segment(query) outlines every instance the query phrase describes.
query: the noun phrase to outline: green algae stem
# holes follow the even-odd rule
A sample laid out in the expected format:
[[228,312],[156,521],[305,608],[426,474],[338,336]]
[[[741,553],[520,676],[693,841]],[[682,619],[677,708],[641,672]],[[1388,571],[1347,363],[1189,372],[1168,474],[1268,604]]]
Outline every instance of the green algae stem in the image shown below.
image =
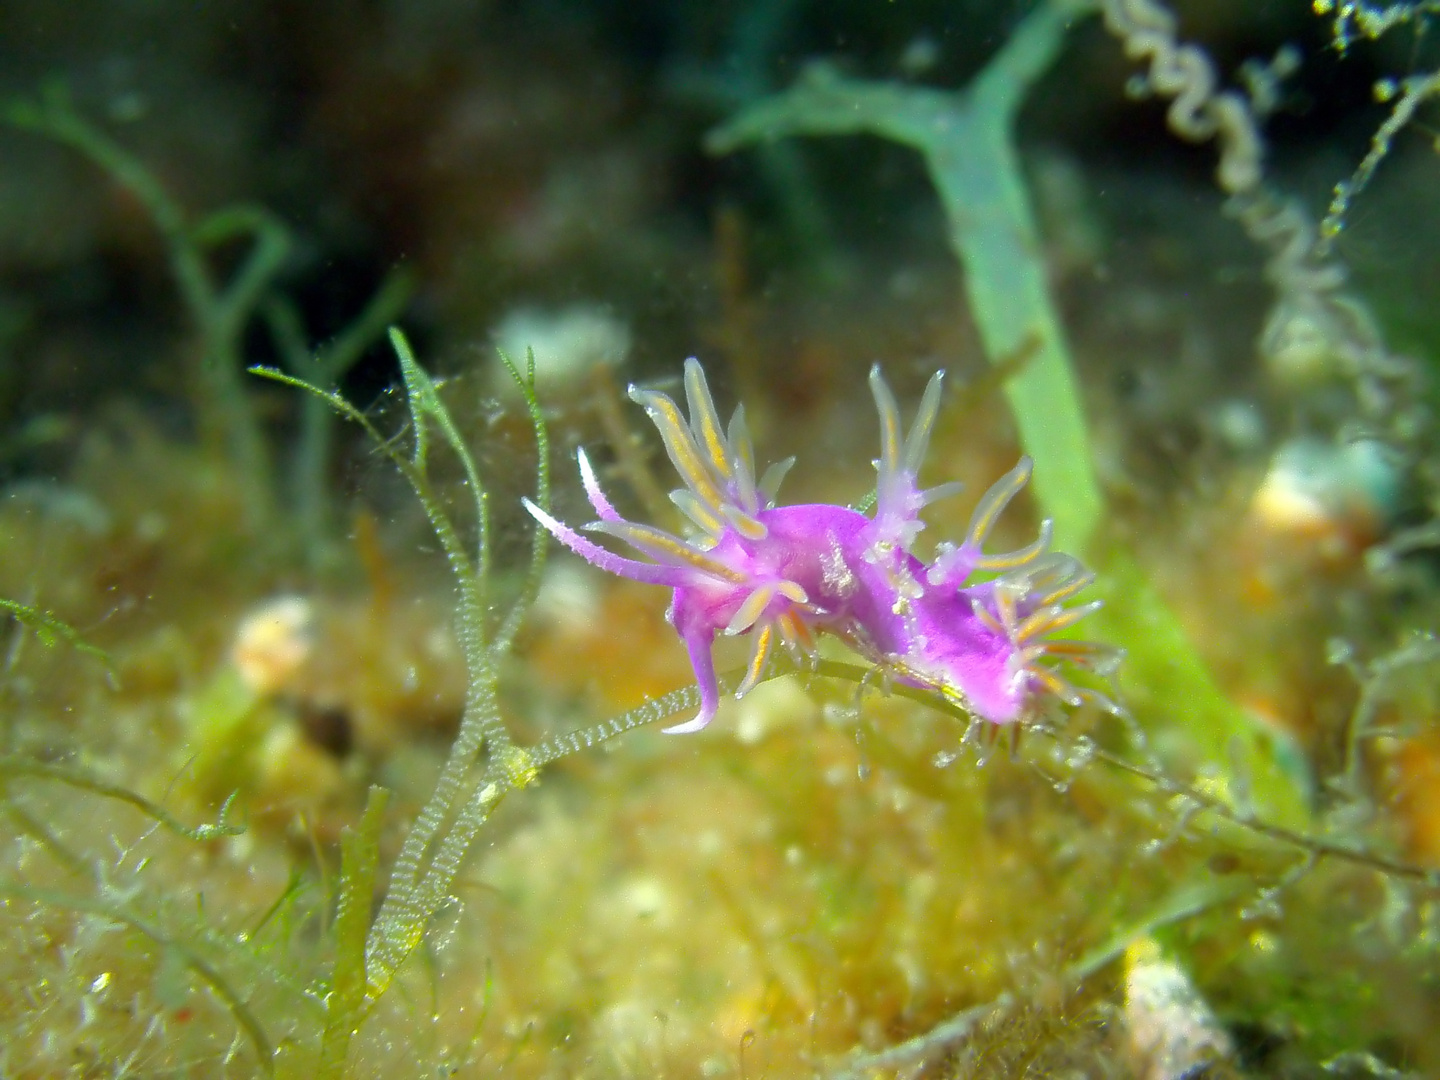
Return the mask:
[[[921,153],[946,215],[951,249],[962,266],[966,293],[991,364],[1000,366],[1028,353],[1030,359],[1003,385],[1025,450],[1035,460],[1034,492],[1042,513],[1053,520],[1058,548],[1095,555],[1106,505],[1092,461],[1082,401],[1072,359],[1050,297],[1040,241],[1014,140],[1014,117],[1030,86],[1053,62],[1078,9],[1050,1],[1031,14],[966,90],[946,91],[849,79],[822,65],[812,66],[794,87],[746,109],[707,136],[707,149],[718,154],[789,136],[871,134],[909,146]],[[1129,552],[1110,545],[1093,562],[1101,575],[1097,590],[1105,597],[1104,636],[1128,649],[1127,684],[1141,688],[1148,703],[1183,735],[1182,745],[1168,746],[1172,762],[1217,764],[1233,776],[1228,792],[1238,810],[1253,807],[1270,819],[1294,827],[1308,821],[1307,792],[1298,762],[1290,771],[1279,766],[1275,746],[1284,736],[1264,731],[1216,685],[1179,623]]]
[[341,876],[334,933],[336,954],[326,1008],[317,1080],[339,1080],[344,1074],[350,1043],[363,1018],[367,1002],[366,943],[379,860],[379,836],[390,794],[383,788],[371,786],[359,825],[348,829],[342,838]]
[[1032,487],[1054,523],[1058,546],[1072,550],[1082,547],[1102,517],[1103,498],[1091,460],[1081,399],[1060,322],[1050,302],[1035,219],[1012,134],[1015,115],[1030,84],[1048,68],[1058,52],[1070,16],[1056,4],[1044,4],[1024,23],[968,89],[956,92],[848,79],[823,64],[812,65],[793,88],[748,108],[706,137],[707,150],[719,154],[793,135],[871,134],[909,146],[922,154],[947,216],[950,246],[964,268],[964,286],[988,356],[995,365],[1017,355],[1030,354],[1022,369],[1004,384],[1025,448],[1037,464]]

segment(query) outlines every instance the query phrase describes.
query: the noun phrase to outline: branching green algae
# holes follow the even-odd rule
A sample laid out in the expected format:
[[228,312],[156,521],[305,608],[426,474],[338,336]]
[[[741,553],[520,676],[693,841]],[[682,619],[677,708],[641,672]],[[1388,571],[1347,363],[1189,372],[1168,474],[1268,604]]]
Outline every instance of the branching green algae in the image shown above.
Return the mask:
[[99,661],[113,678],[114,674],[113,663],[108,653],[87,642],[76,629],[52,613],[5,598],[0,598],[0,609],[31,630],[43,644],[52,646],[61,640],[70,647]]
[[[491,595],[491,529],[488,491],[469,450],[429,375],[421,368],[403,334],[390,331],[405,382],[412,425],[410,453],[403,453],[392,439],[384,438],[363,414],[334,392],[264,368],[255,373],[303,388],[362,425],[400,471],[418,497],[450,565],[459,594],[457,627],[469,674],[469,688],[460,727],[434,791],[412,826],[393,866],[386,895],[365,942],[364,967],[369,999],[378,998],[389,986],[400,966],[419,944],[429,922],[447,897],[463,860],[481,827],[507,792],[534,782],[536,767],[528,751],[515,746],[499,715],[497,657],[507,650],[538,587],[545,561],[546,542],[537,529],[529,571],[509,613],[497,622]],[[429,469],[435,438],[459,460],[473,498],[479,550],[467,551],[458,527],[432,486]],[[538,454],[536,500],[549,504],[548,436],[534,389],[534,360],[531,356],[523,373],[503,354],[502,359],[524,396],[533,422]],[[366,858],[358,839],[353,841],[351,861]],[[353,1001],[339,1006],[351,1012]]]
[[[414,288],[409,273],[402,269],[392,271],[357,318],[313,357],[293,304],[275,287],[295,244],[288,227],[265,206],[238,203],[195,220],[143,162],[75,108],[63,83],[47,84],[35,100],[14,100],[0,108],[0,119],[75,149],[138,200],[163,238],[173,275],[196,336],[195,361],[181,381],[191,397],[203,438],[235,466],[253,535],[268,535],[278,507],[272,452],[243,378],[243,337],[252,320],[263,313],[284,366],[296,376],[330,389],[402,312]],[[313,563],[327,540],[328,470],[330,454],[330,410],[307,401],[301,412],[292,491],[293,509],[300,519],[300,535]],[[249,245],[229,276],[217,270],[218,254],[239,244]]]
[[[137,157],[77,113],[62,83],[51,83],[35,101],[10,102],[3,115],[12,125],[38,133],[78,150],[139,199],[166,242],[174,277],[200,342],[198,363],[187,375],[202,431],[235,462],[248,487],[244,494],[255,526],[270,520],[271,455],[242,382],[242,333],[262,297],[272,286],[291,250],[289,230],[265,207],[236,205],[195,222]],[[229,280],[221,280],[214,267],[212,253],[217,247],[243,241],[252,245]]]
[[1020,26],[970,86],[960,93],[849,79],[824,64],[811,65],[792,88],[749,107],[707,136],[706,148],[717,155],[795,135],[872,134],[911,147],[921,154],[946,214],[949,244],[964,269],[964,286],[991,363],[1027,353],[1025,366],[1003,384],[1026,450],[1035,461],[1034,490],[1047,515],[1054,519],[1056,545],[1059,550],[1083,550],[1101,521],[1104,501],[1090,455],[1080,391],[1039,257],[1042,247],[1013,136],[1014,117],[1032,83],[1047,71],[1061,47],[1066,26],[1075,17],[1059,4],[1045,3]]

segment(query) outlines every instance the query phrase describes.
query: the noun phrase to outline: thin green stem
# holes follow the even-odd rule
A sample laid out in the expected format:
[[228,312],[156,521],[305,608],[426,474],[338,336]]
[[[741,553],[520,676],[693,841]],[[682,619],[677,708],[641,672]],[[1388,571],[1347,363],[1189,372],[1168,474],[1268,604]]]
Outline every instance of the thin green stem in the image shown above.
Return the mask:
[[[550,451],[548,428],[536,393],[535,380],[535,360],[533,350],[527,350],[526,370],[522,373],[506,353],[500,352],[500,358],[516,383],[526,404],[536,442],[537,455],[535,504],[548,513],[550,509],[551,490]],[[533,524],[530,560],[520,594],[512,605],[495,636],[494,648],[498,655],[508,652],[525,617],[539,592],[547,559],[549,543],[549,531]]]

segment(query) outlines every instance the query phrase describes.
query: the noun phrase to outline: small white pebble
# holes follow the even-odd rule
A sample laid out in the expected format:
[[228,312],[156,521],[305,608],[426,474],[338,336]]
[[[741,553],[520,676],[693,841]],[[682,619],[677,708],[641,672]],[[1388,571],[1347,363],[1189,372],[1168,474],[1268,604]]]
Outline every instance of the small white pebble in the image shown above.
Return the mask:
[[1179,1080],[1184,1076],[1197,1075],[1203,1065],[1227,1058],[1234,1052],[1231,1040],[1185,972],[1177,964],[1163,957],[1153,942],[1145,941],[1133,945],[1127,953],[1124,1017],[1129,1055],[1141,1080]]
[[[536,381],[539,386],[557,387],[569,383],[596,365],[620,365],[630,351],[632,338],[629,326],[604,306],[591,303],[577,303],[555,310],[526,306],[514,308],[504,316],[491,335],[496,345],[524,372],[527,361],[527,350],[533,350],[536,366]],[[493,368],[492,383],[495,392],[508,396],[515,394],[514,380],[497,360]]]
[[270,695],[283,690],[308,658],[313,646],[313,609],[310,601],[302,596],[289,595],[268,600],[242,619],[231,650],[231,658],[243,681],[257,694]]

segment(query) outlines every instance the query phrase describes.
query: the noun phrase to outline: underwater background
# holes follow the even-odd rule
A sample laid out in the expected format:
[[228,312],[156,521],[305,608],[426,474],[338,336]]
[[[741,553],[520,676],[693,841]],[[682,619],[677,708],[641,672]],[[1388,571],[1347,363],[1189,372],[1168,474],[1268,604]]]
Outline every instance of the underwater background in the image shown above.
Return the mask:
[[[750,0],[687,2],[3,0],[0,40],[0,1077],[1201,1077],[1440,1076],[1440,452],[1434,415],[1440,335],[1436,0]],[[1026,652],[1025,716],[1000,725],[864,633],[804,615],[737,700],[749,653],[738,614],[714,644],[724,702],[703,734],[661,735],[701,702],[665,589],[606,573],[553,543],[522,500],[576,529],[608,512],[581,480],[580,449],[620,516],[654,530],[597,537],[608,550],[706,565],[707,534],[753,527],[671,495],[677,463],[691,493],[736,462],[709,452],[683,362],[698,356],[722,419],[743,403],[759,472],[794,455],[779,503],[871,510],[886,412],[866,377],[878,362],[909,429],[935,371],[947,372],[919,480],[966,489],[926,508],[914,558],[941,566],[983,493],[1027,454],[1034,477],[994,525],[994,550],[1024,549],[1040,534],[1083,564],[1032,613],[1020,571],[982,564],[983,622]],[[652,391],[682,399],[703,461],[676,444]]]

